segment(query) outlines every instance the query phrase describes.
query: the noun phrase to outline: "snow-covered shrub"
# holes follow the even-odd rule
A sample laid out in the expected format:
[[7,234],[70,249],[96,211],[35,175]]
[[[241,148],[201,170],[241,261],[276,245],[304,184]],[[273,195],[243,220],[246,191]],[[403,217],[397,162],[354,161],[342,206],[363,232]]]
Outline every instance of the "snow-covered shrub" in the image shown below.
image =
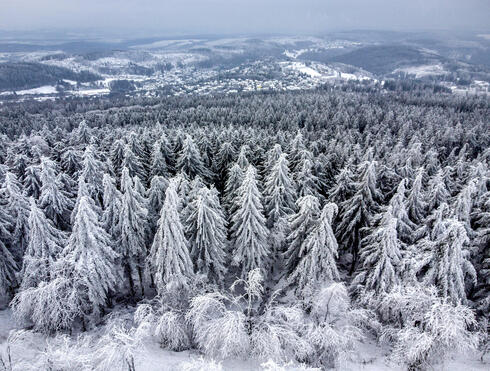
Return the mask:
[[144,350],[144,340],[148,337],[150,330],[148,322],[143,322],[136,328],[131,326],[123,321],[115,320],[108,324],[105,334],[101,336],[95,348],[95,351],[93,356],[96,363],[96,370],[106,371],[117,369],[123,369],[131,371],[135,371],[134,360],[136,354]]
[[210,293],[204,295],[196,296],[191,300],[190,307],[187,318],[192,327],[194,339],[198,346],[206,355],[222,359],[230,357],[240,357],[248,353],[250,346],[250,342],[248,334],[248,330],[247,318],[242,311],[236,310],[228,309],[226,304],[235,302],[232,299],[218,293]]
[[185,316],[178,312],[170,310],[164,313],[157,318],[157,322],[155,330],[155,334],[158,338],[162,347],[175,351],[180,351],[190,348],[190,337],[188,325],[185,320]]
[[285,362],[292,360],[306,360],[313,352],[313,348],[307,338],[303,337],[305,322],[305,317],[303,311],[298,307],[279,305],[269,305],[261,316],[254,318],[254,323],[251,336],[252,354],[257,358],[263,360],[271,359],[269,360]]
[[350,314],[351,310],[350,301],[346,287],[340,283],[333,283],[322,288],[314,295],[309,304],[313,321],[306,332],[306,337],[314,347],[315,351],[315,355],[310,358],[310,362],[321,367],[336,367],[343,361],[347,359],[354,349],[355,344],[363,338],[363,333],[362,328],[354,319],[355,315]]
[[475,350],[478,346],[480,337],[478,333],[471,330],[477,325],[474,312],[469,308],[459,303],[455,304],[448,299],[438,297],[435,288],[427,288],[417,285],[409,287],[397,287],[381,299],[379,309],[382,315],[391,325],[386,327],[383,338],[395,342],[391,358],[393,362],[398,364],[402,362],[406,364],[411,368],[425,368],[434,363],[445,360],[451,354],[463,353],[470,350]]
[[179,370],[182,371],[223,371],[223,367],[222,367],[221,363],[211,359],[206,359],[203,357],[184,362],[179,365]]

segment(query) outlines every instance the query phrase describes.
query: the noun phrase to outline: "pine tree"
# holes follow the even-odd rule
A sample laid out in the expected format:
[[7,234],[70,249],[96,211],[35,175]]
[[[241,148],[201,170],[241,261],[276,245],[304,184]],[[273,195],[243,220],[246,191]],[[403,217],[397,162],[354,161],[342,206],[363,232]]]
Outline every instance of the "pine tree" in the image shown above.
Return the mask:
[[109,292],[113,292],[116,288],[118,280],[118,270],[116,264],[117,253],[112,248],[111,236],[105,230],[96,211],[97,206],[91,197],[83,196],[80,202],[68,242],[62,253],[62,258],[59,263],[60,269],[72,282],[72,292],[70,296],[77,302],[84,319],[99,319],[102,309],[105,305]]
[[250,164],[250,163],[247,158],[247,151],[248,153],[250,149],[248,145],[244,145],[242,146],[241,146],[239,154],[236,162],[244,172],[247,170]]
[[257,268],[264,269],[269,252],[269,248],[267,244],[268,231],[265,226],[265,218],[263,214],[263,207],[261,202],[262,196],[259,191],[256,176],[256,169],[251,165],[249,165],[245,177],[235,200],[237,207],[235,212],[232,217],[232,226],[233,262],[241,268],[241,276],[245,278],[249,271]]
[[131,294],[134,295],[134,285],[132,275],[132,267],[135,267],[138,271],[142,294],[144,295],[143,269],[143,265],[146,255],[147,225],[147,210],[142,203],[140,198],[134,188],[133,181],[130,176],[127,167],[122,170],[121,187],[123,194],[118,230],[121,234],[121,239],[119,244],[120,248],[118,252],[122,258],[124,271],[129,282]]
[[54,226],[51,220],[47,219],[44,213],[36,204],[32,196],[30,199],[30,212],[28,220],[29,230],[28,243],[23,262],[21,288],[24,290],[31,287],[37,287],[40,282],[49,282],[55,275],[55,263],[64,246],[66,239],[65,234]]
[[189,204],[189,214],[186,220],[186,232],[189,236],[189,241],[190,251],[192,259],[195,263],[196,271],[206,274],[209,279],[219,284],[223,282],[225,271],[226,273],[225,262],[226,239],[227,235],[226,224],[218,197],[218,193],[215,188],[209,189],[204,186],[197,193],[196,198]]
[[373,232],[362,240],[362,247],[360,253],[360,259],[362,263],[362,267],[352,283],[352,287],[362,286],[367,290],[372,290],[377,294],[390,291],[399,281],[397,269],[401,260],[401,244],[398,238],[397,231],[397,220],[393,215],[393,210],[391,206],[388,206],[381,219],[378,225]]
[[56,167],[55,163],[51,160],[43,156],[41,163],[41,173],[40,175],[42,183],[41,192],[39,200],[39,205],[44,211],[48,218],[52,220],[56,227],[66,231],[69,226],[69,216],[73,206],[73,202],[62,188],[61,182],[57,176]]
[[301,293],[304,298],[313,293],[318,287],[326,282],[339,279],[339,275],[335,261],[338,256],[338,244],[332,229],[332,222],[338,210],[336,205],[332,203],[327,203],[324,207],[317,223],[301,246],[303,251],[299,254],[303,256],[293,272],[289,277],[289,281],[295,284],[297,292]]
[[317,222],[320,212],[319,199],[314,196],[308,195],[298,199],[296,203],[298,212],[289,217],[289,227],[290,233],[287,238],[288,249],[284,254],[286,262],[286,266],[288,273],[292,273],[300,261],[304,256],[305,252],[303,246],[305,241],[311,233]]
[[155,277],[155,282],[158,292],[162,293],[167,290],[172,291],[180,289],[187,289],[194,275],[192,267],[192,262],[189,254],[188,245],[178,211],[180,201],[176,191],[176,183],[172,180],[167,188],[166,193],[165,201],[162,208],[157,231],[151,249],[150,259],[151,261],[151,267]]

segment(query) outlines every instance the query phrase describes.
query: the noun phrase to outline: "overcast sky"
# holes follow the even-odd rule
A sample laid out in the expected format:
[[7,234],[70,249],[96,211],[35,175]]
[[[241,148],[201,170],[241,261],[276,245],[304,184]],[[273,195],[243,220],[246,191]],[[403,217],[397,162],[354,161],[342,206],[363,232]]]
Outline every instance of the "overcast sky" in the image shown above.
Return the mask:
[[0,0],[0,30],[73,29],[84,29],[122,31],[192,33],[316,33],[334,30],[365,29],[419,30],[430,29],[485,30],[490,29],[490,0],[291,0]]

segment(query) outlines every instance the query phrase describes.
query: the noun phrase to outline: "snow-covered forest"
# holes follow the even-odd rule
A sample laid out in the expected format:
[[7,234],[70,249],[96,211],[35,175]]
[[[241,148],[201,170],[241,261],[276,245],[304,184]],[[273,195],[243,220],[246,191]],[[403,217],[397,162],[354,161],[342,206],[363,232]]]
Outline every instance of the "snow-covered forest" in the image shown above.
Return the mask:
[[[183,366],[185,370],[220,370],[225,360],[255,360],[267,370],[342,368],[369,344],[383,350],[383,365],[414,370],[445,364],[466,351],[488,367],[488,317],[490,313],[490,113],[488,97],[461,97],[421,90],[392,91],[332,87],[310,91],[160,98],[76,99],[4,105],[0,107],[0,282],[2,304],[12,315],[18,328],[10,333],[0,364],[6,370],[144,370],[137,358],[147,344],[158,344],[163,351],[190,352],[204,357]],[[36,362],[24,361],[15,348],[41,336],[47,344],[35,357]]]

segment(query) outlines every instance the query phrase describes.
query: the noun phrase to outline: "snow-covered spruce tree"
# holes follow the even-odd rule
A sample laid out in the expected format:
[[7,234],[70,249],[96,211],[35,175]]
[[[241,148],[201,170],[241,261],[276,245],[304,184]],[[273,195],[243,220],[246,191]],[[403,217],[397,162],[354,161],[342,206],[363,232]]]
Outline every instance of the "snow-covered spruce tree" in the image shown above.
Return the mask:
[[486,314],[490,314],[490,192],[486,192],[481,201],[481,207],[473,213],[474,222],[476,233],[475,242],[479,249],[477,255],[477,261],[475,265],[478,275],[478,286],[475,295],[478,301],[480,309]]
[[154,144],[152,149],[151,158],[151,176],[153,177],[157,176],[168,177],[169,171],[164,153],[162,151],[162,144],[161,140],[157,140]]
[[474,196],[477,190],[476,187],[476,180],[470,180],[467,185],[463,187],[456,197],[456,199],[452,208],[452,218],[453,218],[461,222],[465,227],[467,234],[469,238],[473,238],[474,232],[471,226],[471,213],[473,209],[474,203]]
[[62,170],[71,176],[73,176],[79,172],[82,168],[82,159],[78,151],[73,149],[68,149],[62,154],[61,163]]
[[147,253],[146,245],[147,233],[147,210],[141,201],[139,196],[134,188],[133,181],[129,174],[129,169],[123,168],[121,179],[121,190],[123,194],[119,222],[118,230],[121,234],[118,253],[120,254],[125,275],[130,287],[131,296],[134,296],[133,268],[137,270],[139,277],[142,295],[144,295],[144,288],[143,273],[144,263]]
[[224,216],[218,197],[218,193],[215,188],[209,189],[203,186],[198,192],[195,198],[189,205],[189,214],[186,221],[186,232],[189,236],[189,243],[192,260],[194,261],[197,272],[206,274],[209,280],[218,284],[222,284],[226,268],[225,266],[227,237],[226,222]]
[[229,172],[224,193],[224,205],[228,215],[232,215],[236,210],[234,201],[238,195],[238,191],[242,183],[244,178],[244,174],[242,168],[236,163],[230,168]]
[[399,239],[405,243],[409,243],[413,241],[414,237],[414,232],[417,226],[410,220],[406,206],[406,199],[405,195],[406,191],[405,185],[406,183],[406,179],[402,179],[399,184],[397,188],[396,192],[391,199],[389,203],[393,216],[396,220],[396,225],[397,235]]
[[304,255],[289,278],[290,282],[295,284],[297,292],[304,297],[309,297],[317,289],[319,284],[339,279],[339,275],[336,264],[338,245],[332,227],[332,223],[338,210],[336,205],[332,203],[327,203],[323,209],[319,219],[314,228],[303,243],[302,250],[304,250]]
[[268,231],[265,225],[265,218],[263,214],[262,196],[258,188],[258,183],[256,177],[256,169],[251,165],[249,165],[242,184],[238,191],[238,194],[235,200],[237,206],[232,218],[232,229],[233,263],[240,267],[242,279],[250,271],[257,268],[264,269],[267,262],[269,252],[269,248],[267,243]]
[[428,212],[431,213],[433,209],[437,209],[442,203],[448,203],[450,198],[450,194],[446,187],[443,176],[443,170],[438,170],[435,175],[430,178],[428,184],[428,192],[427,199]]
[[216,173],[216,185],[218,190],[223,191],[225,187],[228,171],[236,156],[235,149],[230,142],[223,142],[216,156],[216,159],[213,164],[215,175]]
[[116,179],[120,179],[121,174],[122,170],[122,165],[124,160],[125,144],[124,140],[120,139],[116,139],[113,143],[110,150],[110,159],[114,169],[116,177]]
[[455,219],[446,219],[438,222],[432,237],[433,241],[428,242],[426,245],[428,252],[426,260],[428,267],[424,277],[424,282],[428,284],[434,284],[438,289],[441,295],[449,298],[455,303],[459,302],[465,304],[467,297],[465,287],[465,280],[469,279],[472,284],[476,284],[476,272],[473,265],[468,259],[468,251],[465,246],[470,243],[464,225]]
[[191,136],[187,135],[181,152],[177,161],[177,167],[180,171],[185,173],[191,180],[195,178],[193,177],[199,176],[204,179],[209,179],[210,175],[209,170],[205,168],[201,155],[197,146]]
[[287,271],[290,275],[296,268],[296,267],[305,254],[304,246],[304,242],[312,232],[318,220],[320,213],[319,201],[317,197],[309,195],[298,199],[296,203],[298,211],[289,217],[289,228],[290,232],[287,238],[287,249],[284,254]]
[[28,219],[30,210],[28,198],[24,194],[21,185],[14,174],[10,172],[7,172],[4,184],[2,188],[0,188],[0,199],[4,199],[6,205],[1,205],[2,201],[0,201],[0,206],[5,208],[12,219],[12,232],[10,238],[11,251],[17,262],[21,262],[24,253],[27,247],[29,230],[28,225]]
[[313,163],[309,159],[305,159],[302,163],[299,171],[295,175],[298,197],[304,197],[302,196],[312,195],[318,197],[319,193],[318,178],[314,175],[313,170]]
[[267,153],[266,159],[264,165],[264,171],[265,175],[269,174],[272,172],[273,168],[277,163],[282,154],[283,154],[281,145],[279,144],[275,144],[273,148],[270,149]]
[[423,187],[423,181],[425,170],[423,167],[420,167],[414,180],[407,201],[408,213],[413,222],[419,225],[426,215],[426,204],[424,194],[422,189]]
[[[146,180],[146,172],[141,160],[133,151],[129,142],[124,149],[124,157],[122,163],[122,167],[128,169],[129,174],[132,178],[136,176],[142,180]],[[121,187],[122,190],[122,184]]]
[[286,154],[280,154],[278,159],[275,164],[272,165],[265,181],[265,210],[267,217],[267,226],[272,229],[279,220],[293,213],[295,208],[295,200],[296,196],[294,183],[289,174],[288,162]]
[[169,183],[167,179],[162,176],[157,175],[152,178],[149,191],[148,192],[148,212],[149,234],[149,241],[153,241],[153,238],[156,232],[158,222],[160,214],[165,198],[165,192],[167,188]]
[[154,275],[155,283],[159,294],[169,291],[176,292],[180,289],[187,289],[194,275],[192,262],[189,254],[188,243],[184,234],[184,229],[179,216],[179,205],[180,201],[176,191],[176,183],[172,180],[167,187],[165,201],[161,210],[160,218],[158,222],[158,228],[151,248],[150,259],[151,269]]
[[250,148],[248,145],[244,145],[242,146],[241,146],[239,154],[236,162],[244,172],[246,172],[250,164],[249,160],[247,158],[247,154],[250,150]]
[[42,281],[48,282],[55,277],[54,273],[55,269],[54,265],[65,244],[67,236],[53,225],[51,220],[47,219],[42,210],[38,208],[32,196],[30,199],[30,212],[28,220],[29,228],[28,244],[25,252],[22,269],[22,275],[21,289],[24,290],[31,287],[36,287]]
[[11,240],[11,232],[13,220],[7,213],[7,210],[0,205],[0,299],[10,299],[14,289],[17,285],[16,272],[18,268],[13,255],[8,247]]
[[100,317],[101,311],[105,305],[109,293],[115,291],[119,277],[116,263],[117,254],[113,249],[111,237],[105,230],[96,210],[97,206],[92,198],[83,195],[80,201],[79,207],[72,227],[72,231],[66,246],[63,250],[58,269],[72,282],[72,291],[70,295],[76,303],[84,320],[94,321]]
[[339,219],[340,221],[337,226],[336,233],[338,241],[342,243],[344,250],[350,250],[352,257],[350,272],[351,275],[356,268],[360,246],[360,242],[362,238],[361,233],[363,229],[371,226],[373,216],[378,210],[379,206],[378,202],[382,197],[380,192],[377,187],[376,174],[376,161],[364,161],[358,166],[359,180],[355,185],[355,192],[353,196],[342,203],[341,208],[343,212]]
[[360,259],[362,263],[362,267],[357,274],[351,285],[357,292],[361,287],[368,291],[372,290],[377,294],[388,291],[399,282],[399,278],[397,270],[401,260],[401,244],[397,235],[397,220],[393,215],[392,207],[388,206],[386,210],[383,214],[379,223],[372,233],[363,239],[360,254]]
[[122,195],[120,191],[115,187],[115,181],[110,175],[106,173],[103,177],[103,181],[102,181],[104,190],[103,193],[103,202],[102,223],[105,229],[112,237],[115,241],[119,240],[120,236],[120,231],[118,230],[119,224],[119,220],[121,211],[122,203]]
[[48,218],[52,220],[56,227],[66,231],[69,227],[69,216],[73,206],[73,202],[62,188],[61,182],[57,176],[56,165],[53,161],[45,157],[43,157],[41,161],[41,173],[40,175],[42,184],[40,197],[39,200],[39,205],[44,211]]
[[41,180],[41,171],[40,166],[36,165],[31,165],[27,167],[25,172],[23,176],[23,180],[24,188],[26,191],[26,195],[34,197],[35,199],[39,199],[41,192],[42,183]]
[[291,142],[289,146],[288,151],[290,162],[291,170],[293,174],[297,173],[302,165],[302,157],[301,153],[306,149],[304,142],[304,138],[302,133],[299,129],[295,137]]
[[[330,191],[328,196],[328,200],[334,203],[340,207],[343,203],[343,202],[352,197],[355,192],[354,184],[355,186],[354,175],[351,169],[352,165],[348,164],[336,175],[335,180],[335,184]],[[339,212],[341,215],[342,211],[339,207]]]
[[98,206],[102,205],[103,186],[102,183],[104,171],[103,163],[99,160],[96,157],[94,145],[90,144],[86,149],[83,155],[82,168],[79,174],[79,180],[82,179],[87,183],[88,192],[90,197],[92,197]]

